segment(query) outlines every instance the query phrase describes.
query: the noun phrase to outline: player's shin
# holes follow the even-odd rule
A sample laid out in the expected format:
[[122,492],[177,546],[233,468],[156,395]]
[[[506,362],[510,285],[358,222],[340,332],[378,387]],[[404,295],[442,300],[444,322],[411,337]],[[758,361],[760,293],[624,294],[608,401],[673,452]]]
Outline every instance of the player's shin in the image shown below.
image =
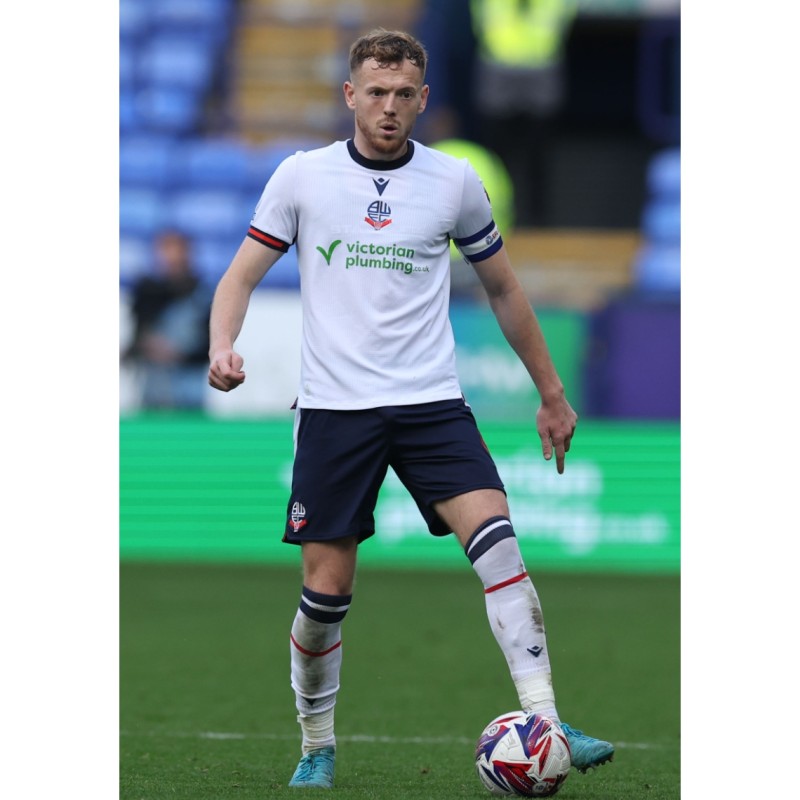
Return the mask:
[[537,712],[558,721],[542,611],[537,593],[527,573],[510,519],[500,516],[490,518],[475,531],[465,545],[465,552],[484,586],[487,613],[492,631],[507,661],[523,710]]
[[303,587],[301,601],[292,626],[290,641],[291,663],[291,684],[296,696],[296,704],[303,737],[303,753],[325,746],[335,746],[334,725],[334,709],[339,683],[339,677],[342,659],[341,638],[341,626],[350,604],[352,595],[341,596],[322,594]]

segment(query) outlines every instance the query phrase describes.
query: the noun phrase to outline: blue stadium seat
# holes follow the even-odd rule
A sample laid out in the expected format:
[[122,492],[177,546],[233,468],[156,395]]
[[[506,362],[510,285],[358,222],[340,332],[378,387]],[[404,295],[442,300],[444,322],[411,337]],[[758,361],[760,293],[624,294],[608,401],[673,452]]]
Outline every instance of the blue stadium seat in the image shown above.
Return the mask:
[[638,288],[644,290],[662,292],[666,291],[675,292],[680,291],[680,246],[675,244],[645,244],[638,253],[633,268],[635,282]]
[[239,236],[229,237],[219,237],[199,236],[193,240],[192,252],[195,264],[199,274],[208,282],[215,285],[223,275],[240,246],[245,234]]
[[263,190],[272,175],[285,156],[277,157],[268,152],[253,152],[250,162],[250,167],[248,173],[248,185],[253,189]]
[[137,92],[135,99],[135,109],[139,126],[155,131],[181,135],[193,132],[199,124],[202,113],[202,97],[193,90],[154,87]]
[[119,194],[120,234],[143,237],[152,237],[166,222],[166,210],[162,194],[155,190],[139,188],[121,188]]
[[249,171],[249,186],[260,193],[275,170],[284,159],[300,150],[308,150],[317,148],[325,144],[318,140],[299,139],[295,140],[287,139],[273,142],[251,148],[251,153]]
[[[219,238],[206,236],[199,236],[194,240],[193,251],[196,267],[205,280],[214,285],[219,281],[236,253],[244,237]],[[257,288],[270,289],[299,289],[300,281],[297,261],[296,248],[292,247],[287,253],[280,257],[276,264],[272,267]]]
[[251,218],[255,210],[257,205],[263,192],[264,186],[262,185],[256,188],[252,187],[243,189],[242,194],[244,200],[246,204],[250,209]]
[[651,196],[661,198],[679,199],[681,192],[681,165],[679,148],[674,148],[657,153],[650,161],[647,170],[647,188]]
[[214,187],[236,189],[245,189],[248,185],[250,162],[250,152],[247,144],[237,139],[211,139],[190,140],[182,143],[180,151],[177,155],[176,168],[180,180],[187,188],[202,187]]
[[215,188],[177,191],[169,199],[169,217],[172,224],[193,238],[212,237],[233,239],[245,237],[254,210],[238,191]]
[[680,242],[681,236],[681,206],[679,200],[672,200],[652,199],[646,203],[642,216],[642,231],[649,242],[668,244],[675,244]]
[[680,148],[670,148],[654,155],[648,164],[646,176],[647,197],[642,210],[641,223],[642,243],[635,257],[633,267],[634,282],[638,289],[658,291],[680,291],[681,202]]
[[150,271],[153,257],[151,238],[126,234],[119,237],[120,281],[122,285],[130,285],[140,276]]
[[140,40],[149,34],[152,24],[152,16],[155,4],[154,0],[119,0],[119,31],[121,40]]
[[120,137],[119,158],[119,171],[120,185],[127,187],[141,187],[161,190],[173,187],[175,178],[174,161],[176,152],[179,152],[179,145],[174,137],[166,135],[154,135],[141,134]]
[[137,81],[136,56],[136,47],[132,44],[120,41],[119,50],[119,80],[121,89],[134,89]]
[[206,42],[199,38],[190,36],[160,35],[149,40],[142,48],[139,60],[139,71],[142,81],[151,86],[164,88],[193,90],[197,92],[204,92],[209,88],[213,75],[215,55]]
[[229,33],[235,16],[235,3],[230,0],[159,0],[153,10],[152,19],[159,30],[206,35],[220,43]]
[[288,252],[281,256],[269,271],[259,285],[260,289],[280,289],[299,290],[300,286],[300,278],[298,266],[296,248],[292,246]]
[[138,106],[136,99],[135,92],[129,89],[121,89],[119,96],[119,120],[120,134],[125,135],[134,133],[141,129],[142,125],[142,121],[138,112]]

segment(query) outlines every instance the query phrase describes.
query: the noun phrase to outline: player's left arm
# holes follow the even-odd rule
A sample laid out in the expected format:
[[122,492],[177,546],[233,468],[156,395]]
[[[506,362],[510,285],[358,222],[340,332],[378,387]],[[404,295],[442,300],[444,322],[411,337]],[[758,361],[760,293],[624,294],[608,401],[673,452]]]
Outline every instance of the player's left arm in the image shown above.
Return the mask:
[[513,269],[505,246],[501,246],[499,250],[489,257],[472,264],[487,294],[492,310],[505,337],[528,371],[541,397],[541,404],[536,417],[537,429],[541,440],[544,459],[550,460],[554,451],[558,473],[564,472],[565,453],[569,451],[578,418],[565,396],[564,388],[551,357],[537,317]]

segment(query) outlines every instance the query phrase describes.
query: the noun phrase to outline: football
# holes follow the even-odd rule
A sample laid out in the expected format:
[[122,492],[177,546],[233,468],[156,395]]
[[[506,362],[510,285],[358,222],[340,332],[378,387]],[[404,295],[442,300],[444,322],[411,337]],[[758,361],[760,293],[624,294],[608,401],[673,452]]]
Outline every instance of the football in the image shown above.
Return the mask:
[[571,753],[566,737],[556,721],[535,713],[526,714],[522,711],[513,711],[495,718],[484,729],[477,743],[475,754],[476,769],[482,784],[493,794],[499,796],[548,797],[555,795],[567,778],[571,767]]

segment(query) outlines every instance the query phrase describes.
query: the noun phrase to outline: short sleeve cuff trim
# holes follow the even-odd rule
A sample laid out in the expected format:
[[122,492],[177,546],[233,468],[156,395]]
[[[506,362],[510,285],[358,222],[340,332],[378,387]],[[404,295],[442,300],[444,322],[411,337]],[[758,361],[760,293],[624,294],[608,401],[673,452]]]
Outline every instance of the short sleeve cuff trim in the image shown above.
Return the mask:
[[289,244],[256,228],[251,225],[248,230],[247,236],[271,248],[283,253],[287,252],[290,246]]

